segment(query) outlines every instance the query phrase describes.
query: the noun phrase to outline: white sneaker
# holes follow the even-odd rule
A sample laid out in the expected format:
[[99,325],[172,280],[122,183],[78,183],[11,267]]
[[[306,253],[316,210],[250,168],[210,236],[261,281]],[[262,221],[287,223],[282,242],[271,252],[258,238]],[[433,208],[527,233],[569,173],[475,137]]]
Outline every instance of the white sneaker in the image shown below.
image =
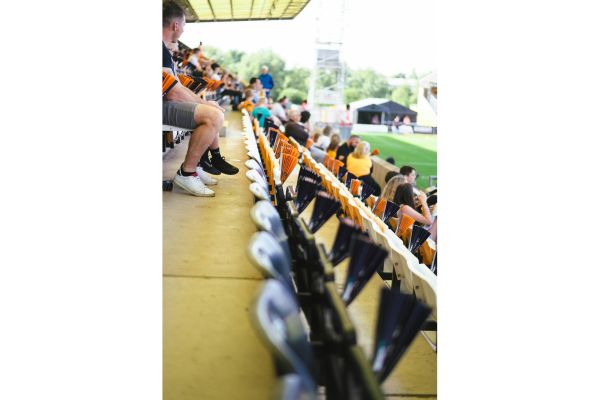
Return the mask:
[[215,196],[215,192],[205,186],[204,184],[196,173],[190,176],[184,176],[177,173],[174,178],[173,183],[190,193],[196,196],[203,197],[211,197]]
[[202,182],[206,185],[217,185],[218,181],[214,178],[213,178],[206,172],[201,168],[203,167],[196,167],[196,172]]

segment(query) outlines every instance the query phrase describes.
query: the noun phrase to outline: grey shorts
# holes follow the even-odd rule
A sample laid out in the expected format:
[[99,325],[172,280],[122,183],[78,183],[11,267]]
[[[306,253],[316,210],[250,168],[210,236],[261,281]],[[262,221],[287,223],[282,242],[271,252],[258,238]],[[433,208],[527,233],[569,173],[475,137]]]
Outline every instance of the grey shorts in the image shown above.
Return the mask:
[[197,105],[196,103],[179,102],[167,101],[163,101],[163,124],[166,125],[193,130],[197,127],[197,125],[194,119],[194,111]]

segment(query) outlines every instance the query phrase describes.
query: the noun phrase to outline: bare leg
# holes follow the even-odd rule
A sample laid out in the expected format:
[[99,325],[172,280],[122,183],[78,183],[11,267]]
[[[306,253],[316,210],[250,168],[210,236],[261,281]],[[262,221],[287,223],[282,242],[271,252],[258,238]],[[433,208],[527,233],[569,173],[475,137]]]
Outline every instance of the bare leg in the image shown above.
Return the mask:
[[194,119],[198,125],[191,136],[183,166],[184,172],[194,172],[199,161],[202,155],[215,140],[218,142],[218,130],[222,127],[224,117],[222,112],[214,107],[201,104],[197,104],[194,114]]
[[218,132],[216,136],[210,145],[210,149],[214,149],[212,150],[219,148],[219,139]]

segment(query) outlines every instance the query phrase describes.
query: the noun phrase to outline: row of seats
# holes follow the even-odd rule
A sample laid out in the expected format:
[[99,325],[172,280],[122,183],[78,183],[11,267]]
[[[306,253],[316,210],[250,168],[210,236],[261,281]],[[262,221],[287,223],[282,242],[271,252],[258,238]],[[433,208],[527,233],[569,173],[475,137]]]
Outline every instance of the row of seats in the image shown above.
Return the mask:
[[[380,201],[371,194],[368,186],[356,179],[349,180],[347,174],[343,176],[336,169],[336,164],[330,161],[328,166],[315,162],[308,149],[301,149],[305,165],[318,174],[324,179],[325,187],[337,198],[353,200],[355,206],[349,208],[349,215],[354,215],[359,225],[365,228],[372,240],[384,247],[391,255],[386,259],[382,272],[393,272],[393,286],[400,286],[403,292],[415,294],[419,300],[423,301],[431,307],[433,320],[437,321],[437,256],[433,253],[429,266],[420,261],[424,258],[423,253],[430,255],[432,251],[421,252],[423,246],[427,245],[428,231],[414,224],[414,219],[404,215],[396,230],[390,229],[386,224],[389,220],[398,210],[398,205],[386,200]],[[436,324],[430,324],[433,328]]]
[[[252,237],[248,250],[250,261],[267,279],[251,309],[254,325],[273,355],[279,379],[274,398],[289,399],[316,398],[318,386],[323,388],[327,399],[383,399],[381,383],[388,377],[430,314],[431,309],[412,295],[384,287],[381,292],[373,360],[368,361],[357,342],[356,332],[346,308],[358,295],[388,255],[388,251],[370,238],[363,225],[356,221],[361,217],[358,210],[352,211],[355,198],[338,190],[334,196],[333,182],[316,173],[305,165],[301,166],[296,187],[289,186],[284,190],[283,184],[301,159],[307,164],[306,153],[301,153],[299,147],[275,129],[266,126],[267,134],[251,121],[244,110],[243,124],[249,158],[246,162],[249,189],[256,201],[250,215],[259,232]],[[338,215],[340,221],[333,246],[330,250],[316,243],[315,234],[334,215]],[[343,289],[339,294],[335,282],[335,266],[349,257],[348,271]],[[308,223],[299,215],[306,206],[314,199],[313,211]],[[307,188],[315,194],[307,195]]]

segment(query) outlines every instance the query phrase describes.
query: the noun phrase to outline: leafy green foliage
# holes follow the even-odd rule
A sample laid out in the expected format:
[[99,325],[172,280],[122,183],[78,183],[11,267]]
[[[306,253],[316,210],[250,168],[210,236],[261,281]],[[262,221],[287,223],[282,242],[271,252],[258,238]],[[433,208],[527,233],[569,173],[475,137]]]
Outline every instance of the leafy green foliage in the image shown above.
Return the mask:
[[285,96],[289,99],[292,103],[297,104],[301,103],[306,97],[306,92],[297,89],[292,87],[287,87],[278,94],[278,98]]
[[394,89],[391,94],[391,100],[408,107],[412,104],[417,104],[417,90],[412,88],[408,85],[402,85]]
[[296,90],[302,93],[302,100],[306,98],[308,93],[309,85],[309,81],[311,73],[309,69],[305,68],[292,68],[285,71],[285,79],[283,84],[284,90],[288,88]]
[[[293,103],[299,103],[308,97],[309,83],[311,72],[308,68],[297,67],[286,69],[286,63],[280,56],[271,50],[262,50],[252,53],[248,53],[238,50],[221,51],[220,49],[204,45],[203,50],[206,56],[215,60],[224,67],[235,74],[246,83],[253,77],[258,77],[262,66],[267,65],[276,85],[271,96],[276,99],[286,95]],[[407,107],[417,102],[417,89],[407,85],[400,86],[395,88],[390,87],[386,77],[371,69],[353,70],[346,68],[346,76],[344,94],[345,103],[349,103],[366,97],[389,98]],[[328,71],[322,71],[317,78],[317,85],[321,88],[334,87],[338,79],[338,72]],[[394,76],[414,79],[418,78],[417,73],[413,70],[409,73],[399,73]]]
[[[386,78],[384,75],[378,73],[371,69],[364,70],[350,70],[346,79],[346,83],[345,98],[347,103],[357,100],[355,99],[356,93],[360,94],[358,98],[374,97],[381,98],[389,97],[390,92],[390,88]],[[356,89],[350,92],[349,89]]]

